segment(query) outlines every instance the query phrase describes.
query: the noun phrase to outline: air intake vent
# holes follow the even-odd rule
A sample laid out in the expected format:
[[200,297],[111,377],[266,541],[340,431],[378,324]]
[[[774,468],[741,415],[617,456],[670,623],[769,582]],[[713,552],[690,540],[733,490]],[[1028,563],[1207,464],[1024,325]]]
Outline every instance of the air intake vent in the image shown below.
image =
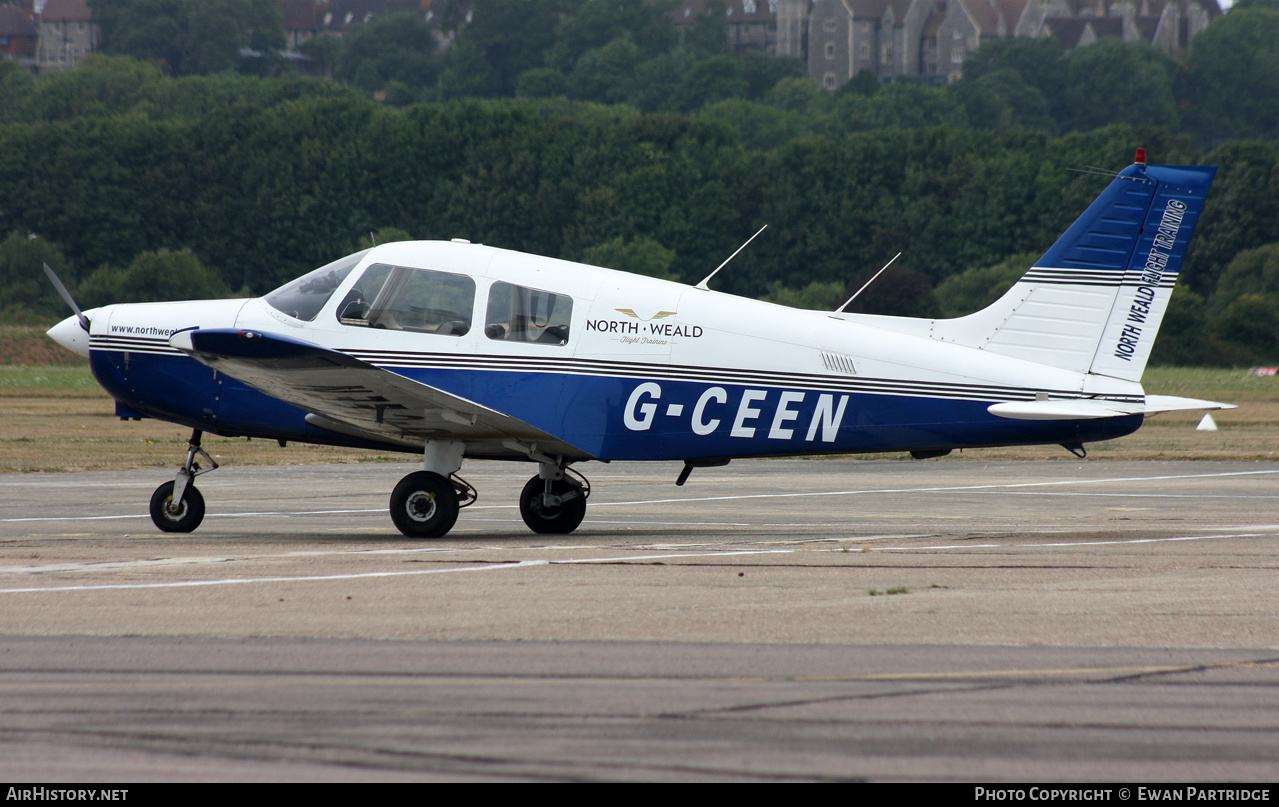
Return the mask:
[[821,352],[823,364],[828,371],[833,372],[853,375],[857,372],[852,358],[844,355],[827,352]]

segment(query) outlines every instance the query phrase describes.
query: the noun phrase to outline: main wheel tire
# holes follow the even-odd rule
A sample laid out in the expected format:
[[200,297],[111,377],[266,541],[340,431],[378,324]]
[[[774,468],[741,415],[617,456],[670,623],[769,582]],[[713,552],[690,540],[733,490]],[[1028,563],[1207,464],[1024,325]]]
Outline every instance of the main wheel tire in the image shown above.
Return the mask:
[[[542,495],[545,489],[545,482],[536,475],[524,486],[520,499],[520,509],[521,515],[527,526],[535,532],[541,534],[568,534],[575,530],[583,521],[586,511],[586,498],[582,496],[575,497],[553,508],[546,508],[542,503]],[[563,495],[571,491],[580,489],[564,480],[558,480],[552,483],[552,492],[557,495]]]
[[205,514],[205,502],[202,495],[194,485],[188,485],[178,506],[172,507],[175,482],[169,481],[159,486],[154,492],[150,501],[150,515],[155,525],[164,532],[189,533],[197,529]]
[[433,472],[419,471],[405,477],[395,486],[390,499],[390,512],[392,520],[404,536],[415,538],[431,538],[442,537],[450,531],[457,520],[459,509],[457,493],[452,483],[444,477]]

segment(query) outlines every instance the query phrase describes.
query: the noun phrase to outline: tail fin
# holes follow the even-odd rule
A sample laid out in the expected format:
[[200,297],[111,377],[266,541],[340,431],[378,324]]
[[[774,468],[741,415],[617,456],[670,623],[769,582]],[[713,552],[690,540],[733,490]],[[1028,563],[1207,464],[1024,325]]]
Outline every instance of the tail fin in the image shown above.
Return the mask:
[[1195,166],[1145,166],[1143,150],[1138,150],[1138,161],[1122,171],[1084,213],[1004,296],[983,311],[939,325],[937,336],[994,352],[1074,371],[1139,381],[1143,372],[1216,168]]

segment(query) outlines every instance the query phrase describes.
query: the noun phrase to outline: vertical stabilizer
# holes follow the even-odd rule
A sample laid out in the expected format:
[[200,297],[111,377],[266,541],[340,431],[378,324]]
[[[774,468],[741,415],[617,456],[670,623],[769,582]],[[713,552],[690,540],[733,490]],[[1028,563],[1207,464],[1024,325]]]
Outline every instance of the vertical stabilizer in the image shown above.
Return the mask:
[[1139,382],[1216,169],[1197,166],[1146,166],[1139,150],[1138,161],[1121,172],[1085,212],[1005,295],[983,311],[938,325],[937,336],[993,352],[1082,373],[1089,372]]
[[1149,356],[1216,169],[1212,167],[1150,166],[1145,172],[1148,179],[1157,183],[1134,249],[1120,281],[1115,300],[1089,372],[1134,381],[1140,380]]

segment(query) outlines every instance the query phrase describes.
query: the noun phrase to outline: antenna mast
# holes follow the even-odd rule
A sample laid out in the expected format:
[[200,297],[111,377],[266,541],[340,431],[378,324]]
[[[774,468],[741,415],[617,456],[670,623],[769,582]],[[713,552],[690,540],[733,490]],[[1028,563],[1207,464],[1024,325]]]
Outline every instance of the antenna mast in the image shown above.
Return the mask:
[[707,283],[711,279],[739,253],[767,228],[767,223],[753,235],[711,273],[694,287],[703,290],[709,290]]
[[899,251],[890,261],[886,264],[855,293],[845,302],[834,311],[837,313],[843,312],[845,308],[885,271],[903,253]]

